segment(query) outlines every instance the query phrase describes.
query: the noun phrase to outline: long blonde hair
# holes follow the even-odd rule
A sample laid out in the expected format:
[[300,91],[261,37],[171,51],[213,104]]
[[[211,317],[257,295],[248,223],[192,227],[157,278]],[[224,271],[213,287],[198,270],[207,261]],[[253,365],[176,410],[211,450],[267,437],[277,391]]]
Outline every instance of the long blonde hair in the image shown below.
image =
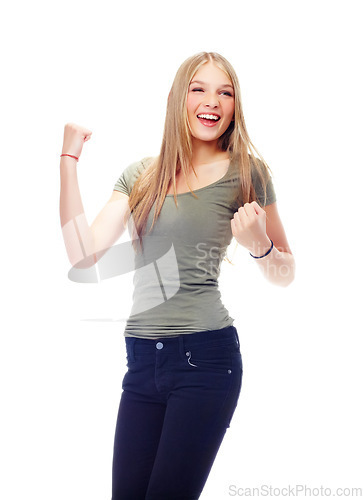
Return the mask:
[[[235,103],[234,120],[217,142],[220,150],[229,152],[230,161],[239,165],[239,169],[241,188],[241,203],[251,202],[257,198],[252,181],[250,160],[256,168],[256,173],[260,178],[266,201],[266,179],[265,174],[270,169],[251,141],[248,135],[243,114],[239,82],[236,74],[230,63],[220,54],[213,52],[201,52],[189,58],[182,64],[177,72],[169,95],[162,143],[160,153],[137,179],[129,196],[129,205],[133,220],[134,230],[134,247],[137,238],[142,248],[142,237],[145,233],[147,221],[151,209],[155,202],[155,210],[150,232],[158,218],[171,182],[174,188],[174,199],[177,207],[176,184],[176,174],[181,170],[187,180],[187,174],[192,163],[192,145],[191,134],[188,122],[186,103],[190,83],[195,74],[202,65],[208,62],[212,62],[227,74],[233,85]],[[254,156],[252,149],[256,152],[260,160]],[[192,190],[187,182],[192,195],[196,196]]]

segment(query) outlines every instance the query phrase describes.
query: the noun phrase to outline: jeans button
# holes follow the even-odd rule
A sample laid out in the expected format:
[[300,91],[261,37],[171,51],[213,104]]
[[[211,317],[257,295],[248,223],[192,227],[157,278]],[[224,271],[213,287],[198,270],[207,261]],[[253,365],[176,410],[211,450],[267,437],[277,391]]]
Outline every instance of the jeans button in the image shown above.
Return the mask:
[[162,342],[159,342],[156,344],[156,348],[159,350],[163,348],[163,343]]

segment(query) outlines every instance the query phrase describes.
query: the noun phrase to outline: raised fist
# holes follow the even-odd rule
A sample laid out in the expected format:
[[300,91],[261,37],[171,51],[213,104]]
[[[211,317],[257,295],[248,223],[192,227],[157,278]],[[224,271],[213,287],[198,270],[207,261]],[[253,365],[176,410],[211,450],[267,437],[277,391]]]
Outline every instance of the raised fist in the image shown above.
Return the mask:
[[62,154],[66,154],[73,155],[79,158],[82,152],[83,144],[91,138],[92,133],[90,130],[73,123],[67,123],[64,128],[64,137],[63,141]]

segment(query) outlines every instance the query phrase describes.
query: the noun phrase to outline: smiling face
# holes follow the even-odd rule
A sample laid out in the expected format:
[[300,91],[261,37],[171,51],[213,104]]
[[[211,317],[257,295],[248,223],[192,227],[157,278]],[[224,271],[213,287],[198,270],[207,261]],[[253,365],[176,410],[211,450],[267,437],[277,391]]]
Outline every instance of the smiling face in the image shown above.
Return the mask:
[[193,77],[189,86],[187,98],[187,114],[192,137],[196,140],[211,142],[216,142],[228,128],[233,118],[234,112],[234,93],[232,83],[226,73],[210,61],[202,65]]

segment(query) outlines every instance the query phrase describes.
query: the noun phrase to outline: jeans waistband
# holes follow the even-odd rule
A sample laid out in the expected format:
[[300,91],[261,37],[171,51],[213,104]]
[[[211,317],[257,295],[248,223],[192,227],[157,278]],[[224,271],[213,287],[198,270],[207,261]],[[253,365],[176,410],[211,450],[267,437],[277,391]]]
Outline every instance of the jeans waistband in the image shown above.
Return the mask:
[[154,339],[147,339],[132,337],[125,337],[126,347],[128,355],[133,359],[136,352],[141,353],[154,353],[160,346],[167,347],[168,352],[174,352],[178,351],[182,353],[194,346],[208,345],[209,347],[216,346],[223,346],[232,344],[236,344],[239,349],[240,345],[237,330],[233,325],[221,329],[201,331],[189,334],[183,334],[173,337]]

